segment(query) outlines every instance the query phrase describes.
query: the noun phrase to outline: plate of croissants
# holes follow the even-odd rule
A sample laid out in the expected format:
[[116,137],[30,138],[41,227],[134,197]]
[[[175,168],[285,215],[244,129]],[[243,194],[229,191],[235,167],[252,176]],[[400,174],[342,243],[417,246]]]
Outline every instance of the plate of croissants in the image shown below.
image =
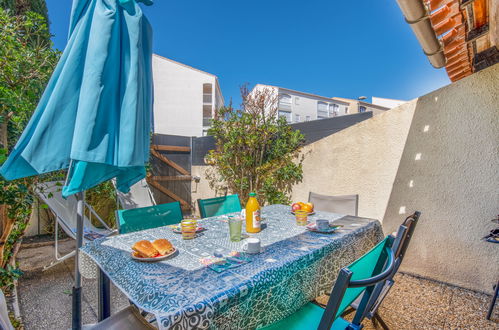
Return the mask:
[[177,251],[175,247],[166,239],[157,239],[152,242],[148,240],[142,240],[135,243],[132,247],[133,251],[131,255],[133,259],[140,261],[158,261],[163,260],[173,255]]

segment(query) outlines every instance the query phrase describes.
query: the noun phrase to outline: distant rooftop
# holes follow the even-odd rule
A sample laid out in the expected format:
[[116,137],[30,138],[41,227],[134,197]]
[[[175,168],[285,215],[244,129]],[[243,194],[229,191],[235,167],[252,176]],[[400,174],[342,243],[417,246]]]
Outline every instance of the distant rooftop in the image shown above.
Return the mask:
[[215,75],[199,69],[193,67],[177,61],[173,60],[157,54],[153,54],[153,56],[155,56],[163,60],[165,60],[173,63],[198,72],[214,77],[217,79],[219,78]]

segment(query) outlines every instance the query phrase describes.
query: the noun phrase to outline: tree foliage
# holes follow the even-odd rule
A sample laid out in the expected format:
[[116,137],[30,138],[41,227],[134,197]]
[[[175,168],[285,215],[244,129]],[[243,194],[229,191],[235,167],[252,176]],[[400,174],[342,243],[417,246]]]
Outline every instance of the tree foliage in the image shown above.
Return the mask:
[[[0,7],[11,12],[11,15],[16,16],[22,16],[30,12],[36,13],[42,16],[42,17],[48,26],[48,12],[45,0],[0,0]],[[49,34],[47,29],[45,36],[47,40],[50,38],[50,34]]]
[[211,188],[219,192],[238,193],[244,203],[252,191],[258,194],[260,203],[264,204],[289,203],[290,195],[292,186],[302,180],[302,166],[303,156],[300,156],[300,148],[304,139],[303,134],[289,126],[284,118],[278,116],[278,97],[271,88],[255,89],[250,93],[247,88],[243,86],[241,93],[243,101],[242,110],[235,110],[230,106],[220,109],[209,132],[216,140],[216,149],[210,151],[207,157],[207,163],[213,166],[206,172]]
[[[59,53],[52,48],[46,18],[34,12],[25,12],[21,15],[13,15],[15,11],[0,9],[0,163],[4,162],[8,153],[12,149],[29,120],[58,60]],[[0,214],[2,231],[0,256],[0,264],[3,268],[9,260],[12,253],[12,249],[22,235],[29,219],[33,199],[29,189],[36,178],[28,178],[8,182],[0,177]]]

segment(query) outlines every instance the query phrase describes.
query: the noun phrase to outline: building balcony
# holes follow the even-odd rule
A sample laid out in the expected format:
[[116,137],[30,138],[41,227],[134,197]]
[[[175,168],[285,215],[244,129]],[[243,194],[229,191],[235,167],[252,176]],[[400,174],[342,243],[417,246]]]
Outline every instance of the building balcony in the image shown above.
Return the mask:
[[292,107],[291,104],[283,103],[279,103],[279,111],[290,111],[288,112],[292,111]]

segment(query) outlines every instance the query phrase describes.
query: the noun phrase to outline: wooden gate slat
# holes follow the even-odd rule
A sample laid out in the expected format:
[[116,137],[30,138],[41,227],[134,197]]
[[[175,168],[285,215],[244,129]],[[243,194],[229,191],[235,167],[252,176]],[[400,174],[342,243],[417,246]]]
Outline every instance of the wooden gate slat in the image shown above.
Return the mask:
[[182,174],[185,175],[190,175],[190,173],[182,167],[173,161],[169,159],[165,156],[159,153],[154,149],[151,149],[151,154],[168,165],[172,167]]
[[190,204],[188,203],[183,199],[168,189],[159,184],[159,183],[152,180],[152,177],[147,177],[146,179],[148,183],[149,184],[163,193],[169,196],[173,199],[180,202],[183,207],[186,208],[191,208]]
[[155,181],[190,181],[192,178],[192,176],[188,175],[182,175],[178,176],[152,176],[152,179]]
[[164,145],[160,145],[154,144],[150,146],[155,150],[162,151],[167,151],[186,152],[190,152],[191,150],[191,148],[186,146],[182,146]]

